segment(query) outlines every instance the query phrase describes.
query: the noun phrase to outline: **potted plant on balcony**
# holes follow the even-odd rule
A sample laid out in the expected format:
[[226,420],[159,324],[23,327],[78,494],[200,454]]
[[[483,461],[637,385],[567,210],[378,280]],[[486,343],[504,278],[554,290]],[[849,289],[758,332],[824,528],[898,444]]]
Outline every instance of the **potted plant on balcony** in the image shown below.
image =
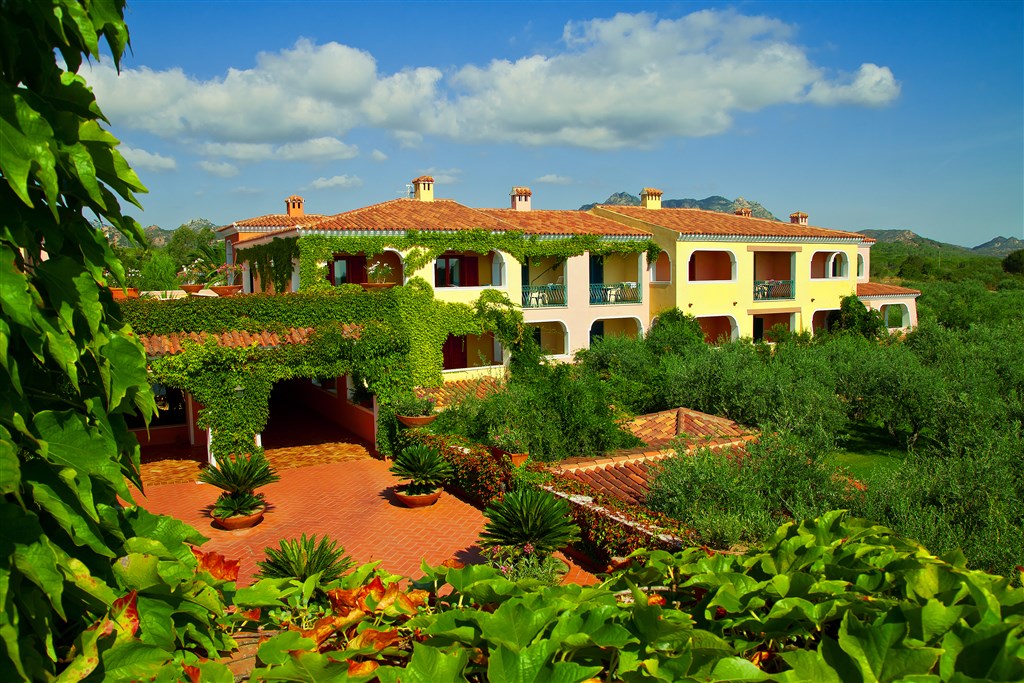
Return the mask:
[[437,450],[423,444],[413,444],[402,450],[395,458],[390,471],[401,480],[409,482],[396,489],[395,494],[399,501],[410,508],[423,507],[434,504],[441,495],[443,485],[452,475],[451,466]]
[[435,400],[430,397],[418,397],[411,393],[398,399],[394,404],[397,419],[408,427],[420,427],[429,424],[435,420],[437,416],[435,412]]
[[210,274],[209,283],[209,288],[219,296],[232,296],[238,293],[242,290],[242,284],[234,284],[236,280],[242,273],[242,268],[241,264],[229,264],[225,263],[220,265]]
[[203,270],[200,260],[198,259],[184,265],[181,272],[177,274],[180,288],[189,295],[194,295],[201,291],[206,285],[206,274]]
[[388,288],[393,287],[395,283],[386,281],[389,276],[393,273],[393,268],[385,262],[378,260],[369,265],[366,270],[367,275],[371,282],[362,283],[365,289],[384,288]]
[[263,493],[255,494],[255,489],[274,482],[280,479],[260,450],[249,455],[235,455],[219,458],[216,464],[203,470],[199,476],[199,481],[212,485],[223,490],[212,508],[212,515],[217,525],[227,530],[253,527],[262,520],[265,509],[265,499]]
[[507,455],[513,466],[518,466],[524,463],[529,457],[528,448],[528,439],[525,429],[516,425],[504,424],[492,424],[487,431],[488,441],[494,456],[500,460]]

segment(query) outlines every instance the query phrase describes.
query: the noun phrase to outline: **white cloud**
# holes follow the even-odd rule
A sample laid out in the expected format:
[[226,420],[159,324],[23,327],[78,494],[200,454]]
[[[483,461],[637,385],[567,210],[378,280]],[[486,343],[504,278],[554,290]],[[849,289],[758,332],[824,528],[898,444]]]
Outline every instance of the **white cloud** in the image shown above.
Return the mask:
[[420,175],[425,175],[433,177],[436,184],[455,184],[460,182],[461,169],[457,168],[439,169],[441,168],[432,167],[419,172]]
[[248,186],[239,186],[231,189],[231,193],[239,195],[262,195],[266,193],[264,189]]
[[360,177],[347,175],[339,175],[328,178],[324,177],[317,178],[309,185],[313,189],[341,188],[345,189],[358,187],[362,186],[363,182]]
[[573,181],[570,177],[553,174],[545,174],[534,181],[542,184],[565,185],[571,184]]
[[370,155],[371,159],[377,162],[382,162],[387,160],[388,156],[383,152],[375,148]]
[[118,149],[133,168],[137,170],[141,170],[157,172],[173,170],[177,169],[177,163],[174,158],[151,152],[138,148],[121,145]]
[[557,145],[604,149],[649,145],[666,138],[714,135],[729,130],[737,112],[753,112],[779,104],[883,106],[899,96],[899,86],[890,68],[865,62],[850,76],[834,78],[793,41],[794,27],[772,17],[744,15],[734,10],[703,10],[678,18],[661,18],[649,12],[567,23],[560,46],[521,58],[458,66],[446,73],[430,65],[414,65],[395,73],[379,73],[375,58],[368,52],[334,42],[318,44],[303,38],[286,50],[258,53],[252,69],[231,68],[214,78],[198,79],[177,68],[157,71],[145,67],[123,70],[120,76],[105,62],[84,67],[103,109],[117,127],[130,127],[195,145],[205,154],[240,161],[275,159],[322,161],[352,158],[358,150],[342,140],[356,127],[386,130],[403,146],[417,146],[425,136],[440,136],[466,142],[508,142],[526,145]]
[[228,178],[237,175],[239,171],[237,167],[230,163],[226,162],[217,162],[206,160],[198,161],[198,166],[210,174],[223,178]]
[[814,84],[807,96],[808,100],[817,104],[827,105],[860,104],[872,106],[882,106],[889,103],[899,95],[900,87],[889,67],[880,67],[874,64],[863,64],[849,83],[844,84],[820,82]]

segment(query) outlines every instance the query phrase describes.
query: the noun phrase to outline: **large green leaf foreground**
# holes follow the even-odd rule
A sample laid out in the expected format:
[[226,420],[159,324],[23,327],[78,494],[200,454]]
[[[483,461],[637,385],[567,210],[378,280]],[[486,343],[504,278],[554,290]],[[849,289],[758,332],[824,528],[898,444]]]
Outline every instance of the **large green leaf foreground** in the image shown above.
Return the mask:
[[[599,587],[563,586],[542,588],[528,582],[512,583],[487,566],[424,568],[426,575],[403,592],[377,578],[363,586],[330,592],[334,612],[308,631],[287,631],[261,645],[259,656],[266,666],[254,672],[254,680],[423,682],[472,681],[562,682],[607,681],[1024,681],[1024,590],[1012,587],[1007,579],[965,568],[961,557],[940,558],[883,528],[836,511],[815,520],[785,525],[761,548],[742,554],[720,554],[699,547],[675,554],[638,551],[630,567],[615,574]],[[235,596],[240,606],[273,604],[275,586],[263,581]]]

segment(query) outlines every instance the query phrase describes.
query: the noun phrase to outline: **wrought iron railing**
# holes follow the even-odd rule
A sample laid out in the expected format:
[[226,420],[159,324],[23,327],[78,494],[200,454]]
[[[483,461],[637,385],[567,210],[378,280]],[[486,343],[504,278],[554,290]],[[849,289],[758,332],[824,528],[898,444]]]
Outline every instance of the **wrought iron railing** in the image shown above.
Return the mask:
[[754,280],[753,297],[755,301],[780,300],[795,299],[795,281],[791,280]]
[[522,304],[523,308],[561,307],[566,307],[566,286],[563,284],[547,284],[543,285],[531,285],[523,286],[522,299]]
[[590,284],[590,303],[599,305],[614,304],[636,304],[642,302],[641,290],[636,282]]

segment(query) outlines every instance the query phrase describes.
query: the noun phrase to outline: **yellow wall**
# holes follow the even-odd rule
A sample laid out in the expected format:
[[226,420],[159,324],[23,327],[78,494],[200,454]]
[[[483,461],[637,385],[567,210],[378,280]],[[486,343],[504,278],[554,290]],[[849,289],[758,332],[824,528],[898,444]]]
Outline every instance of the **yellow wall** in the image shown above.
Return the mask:
[[532,258],[531,261],[529,282],[523,282],[524,286],[530,285],[539,286],[537,285],[555,284],[559,276],[564,276],[564,267],[563,260],[552,257],[546,257],[544,258]]
[[640,282],[638,270],[638,257],[634,254],[609,254],[604,257],[604,283],[632,282]]
[[604,319],[604,336],[621,336],[636,337],[638,333],[637,322],[632,319]]
[[[651,286],[651,318],[674,304],[684,312],[697,316],[731,315],[736,319],[740,336],[749,337],[753,335],[753,314],[773,314],[784,308],[795,311],[794,326],[797,331],[810,328],[814,310],[839,308],[841,297],[856,293],[856,244],[741,242],[714,242],[678,241],[679,233],[655,226],[649,226],[660,246],[669,252],[673,263],[673,281],[669,288],[675,296],[660,292],[659,286]],[[696,250],[714,250],[731,251],[736,259],[736,282],[687,282],[689,257]],[[810,262],[814,253],[820,250],[845,252],[850,263],[847,277],[842,279],[810,279]],[[795,299],[754,301],[753,281],[765,277],[795,281]],[[759,254],[758,264],[760,277],[755,278],[754,268],[755,254]],[[779,251],[749,251],[748,246],[753,245],[762,250],[775,248]],[[794,264],[791,273],[788,265],[791,258]]]

